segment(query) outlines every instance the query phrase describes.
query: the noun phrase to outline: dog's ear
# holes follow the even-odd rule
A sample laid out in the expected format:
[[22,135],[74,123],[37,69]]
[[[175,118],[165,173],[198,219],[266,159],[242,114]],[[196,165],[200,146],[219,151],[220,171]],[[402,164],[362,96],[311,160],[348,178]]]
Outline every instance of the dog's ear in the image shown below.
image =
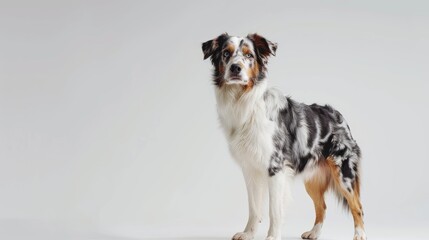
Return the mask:
[[230,36],[226,33],[223,34],[212,40],[207,41],[203,43],[202,44],[202,50],[204,54],[204,60],[208,58],[208,57],[212,57],[212,62],[213,60],[213,55],[218,51],[219,51],[223,44],[229,37]]
[[264,59],[265,63],[270,55],[271,55],[275,56],[277,48],[277,43],[274,43],[259,35],[255,33],[254,34],[250,34],[246,37],[248,38],[253,42],[255,49],[259,55],[260,57]]

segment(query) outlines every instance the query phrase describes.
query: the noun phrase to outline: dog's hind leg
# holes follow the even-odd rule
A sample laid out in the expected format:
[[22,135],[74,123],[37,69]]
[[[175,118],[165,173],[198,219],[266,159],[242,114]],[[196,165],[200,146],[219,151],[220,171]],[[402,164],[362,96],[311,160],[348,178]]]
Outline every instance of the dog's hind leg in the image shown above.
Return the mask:
[[[367,240],[366,234],[364,229],[363,214],[362,205],[360,201],[360,187],[359,168],[356,166],[350,166],[349,160],[346,158],[341,159],[341,161],[332,157],[327,159],[328,166],[329,164],[331,170],[332,182],[334,190],[340,198],[343,198],[345,207],[351,211],[354,221],[355,231],[354,240]],[[353,174],[349,174],[351,173],[353,168],[354,168]],[[341,163],[341,166],[338,164]]]
[[326,206],[325,202],[324,195],[329,186],[330,182],[330,176],[329,167],[325,165],[325,162],[321,162],[317,171],[309,180],[305,181],[305,187],[307,192],[310,196],[313,201],[315,209],[315,214],[316,216],[313,228],[311,230],[304,233],[300,236],[304,239],[317,239],[320,235],[324,220],[325,216]]

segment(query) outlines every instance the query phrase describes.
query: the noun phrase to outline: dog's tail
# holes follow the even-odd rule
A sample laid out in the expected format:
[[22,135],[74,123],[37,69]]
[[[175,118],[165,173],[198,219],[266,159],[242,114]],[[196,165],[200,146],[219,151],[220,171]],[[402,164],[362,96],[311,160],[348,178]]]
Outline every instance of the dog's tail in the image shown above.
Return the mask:
[[[362,207],[360,201],[361,186],[360,185],[361,180],[360,173],[360,167],[356,165],[354,168],[354,177],[349,179],[348,174],[348,170],[346,170],[346,167],[340,167],[335,164],[334,163],[333,159],[328,159],[328,164],[331,170],[331,176],[330,187],[333,192],[336,196],[340,205],[348,212],[353,212],[355,211],[362,212]],[[348,164],[348,161],[346,161],[341,164]]]
[[[344,196],[343,190],[339,189],[338,189],[337,185],[336,187],[334,182],[331,186],[331,188],[338,201],[339,205],[341,205],[346,212],[350,212],[350,208],[346,196]],[[360,177],[358,176],[354,179],[353,184],[352,192],[353,198],[360,198]]]

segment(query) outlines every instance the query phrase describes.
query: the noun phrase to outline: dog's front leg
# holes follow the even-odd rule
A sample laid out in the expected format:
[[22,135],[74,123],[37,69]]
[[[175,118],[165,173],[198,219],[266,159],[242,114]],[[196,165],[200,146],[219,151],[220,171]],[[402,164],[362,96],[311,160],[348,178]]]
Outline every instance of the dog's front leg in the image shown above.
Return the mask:
[[287,179],[284,171],[281,171],[272,176],[268,179],[269,197],[269,205],[270,225],[268,233],[266,240],[281,240],[282,217],[283,218],[284,207],[285,199],[286,201],[285,194],[287,185],[286,183]]
[[248,240],[253,239],[257,229],[258,225],[261,221],[262,217],[262,208],[264,196],[266,192],[262,174],[255,171],[250,170],[246,169],[243,169],[243,174],[245,179],[248,196],[249,218],[246,226],[243,232],[240,232],[234,235],[232,239],[235,240]]

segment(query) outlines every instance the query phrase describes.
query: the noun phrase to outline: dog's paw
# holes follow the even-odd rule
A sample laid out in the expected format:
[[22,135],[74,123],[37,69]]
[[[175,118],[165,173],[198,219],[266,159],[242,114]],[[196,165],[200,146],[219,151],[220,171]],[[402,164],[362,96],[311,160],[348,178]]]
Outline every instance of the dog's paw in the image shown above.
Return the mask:
[[312,230],[305,232],[301,235],[301,238],[304,239],[316,239],[320,236],[321,228],[321,224],[316,224],[312,229]]
[[267,236],[265,240],[281,240],[281,237],[279,237]]
[[366,234],[364,230],[360,228],[356,228],[355,230],[355,234],[353,240],[367,240],[367,238]]
[[308,231],[303,233],[301,236],[302,239],[317,239],[319,236],[319,234],[312,230],[313,231]]
[[232,238],[232,240],[252,240],[254,238],[253,234],[252,234],[248,232],[239,232],[235,234]]

